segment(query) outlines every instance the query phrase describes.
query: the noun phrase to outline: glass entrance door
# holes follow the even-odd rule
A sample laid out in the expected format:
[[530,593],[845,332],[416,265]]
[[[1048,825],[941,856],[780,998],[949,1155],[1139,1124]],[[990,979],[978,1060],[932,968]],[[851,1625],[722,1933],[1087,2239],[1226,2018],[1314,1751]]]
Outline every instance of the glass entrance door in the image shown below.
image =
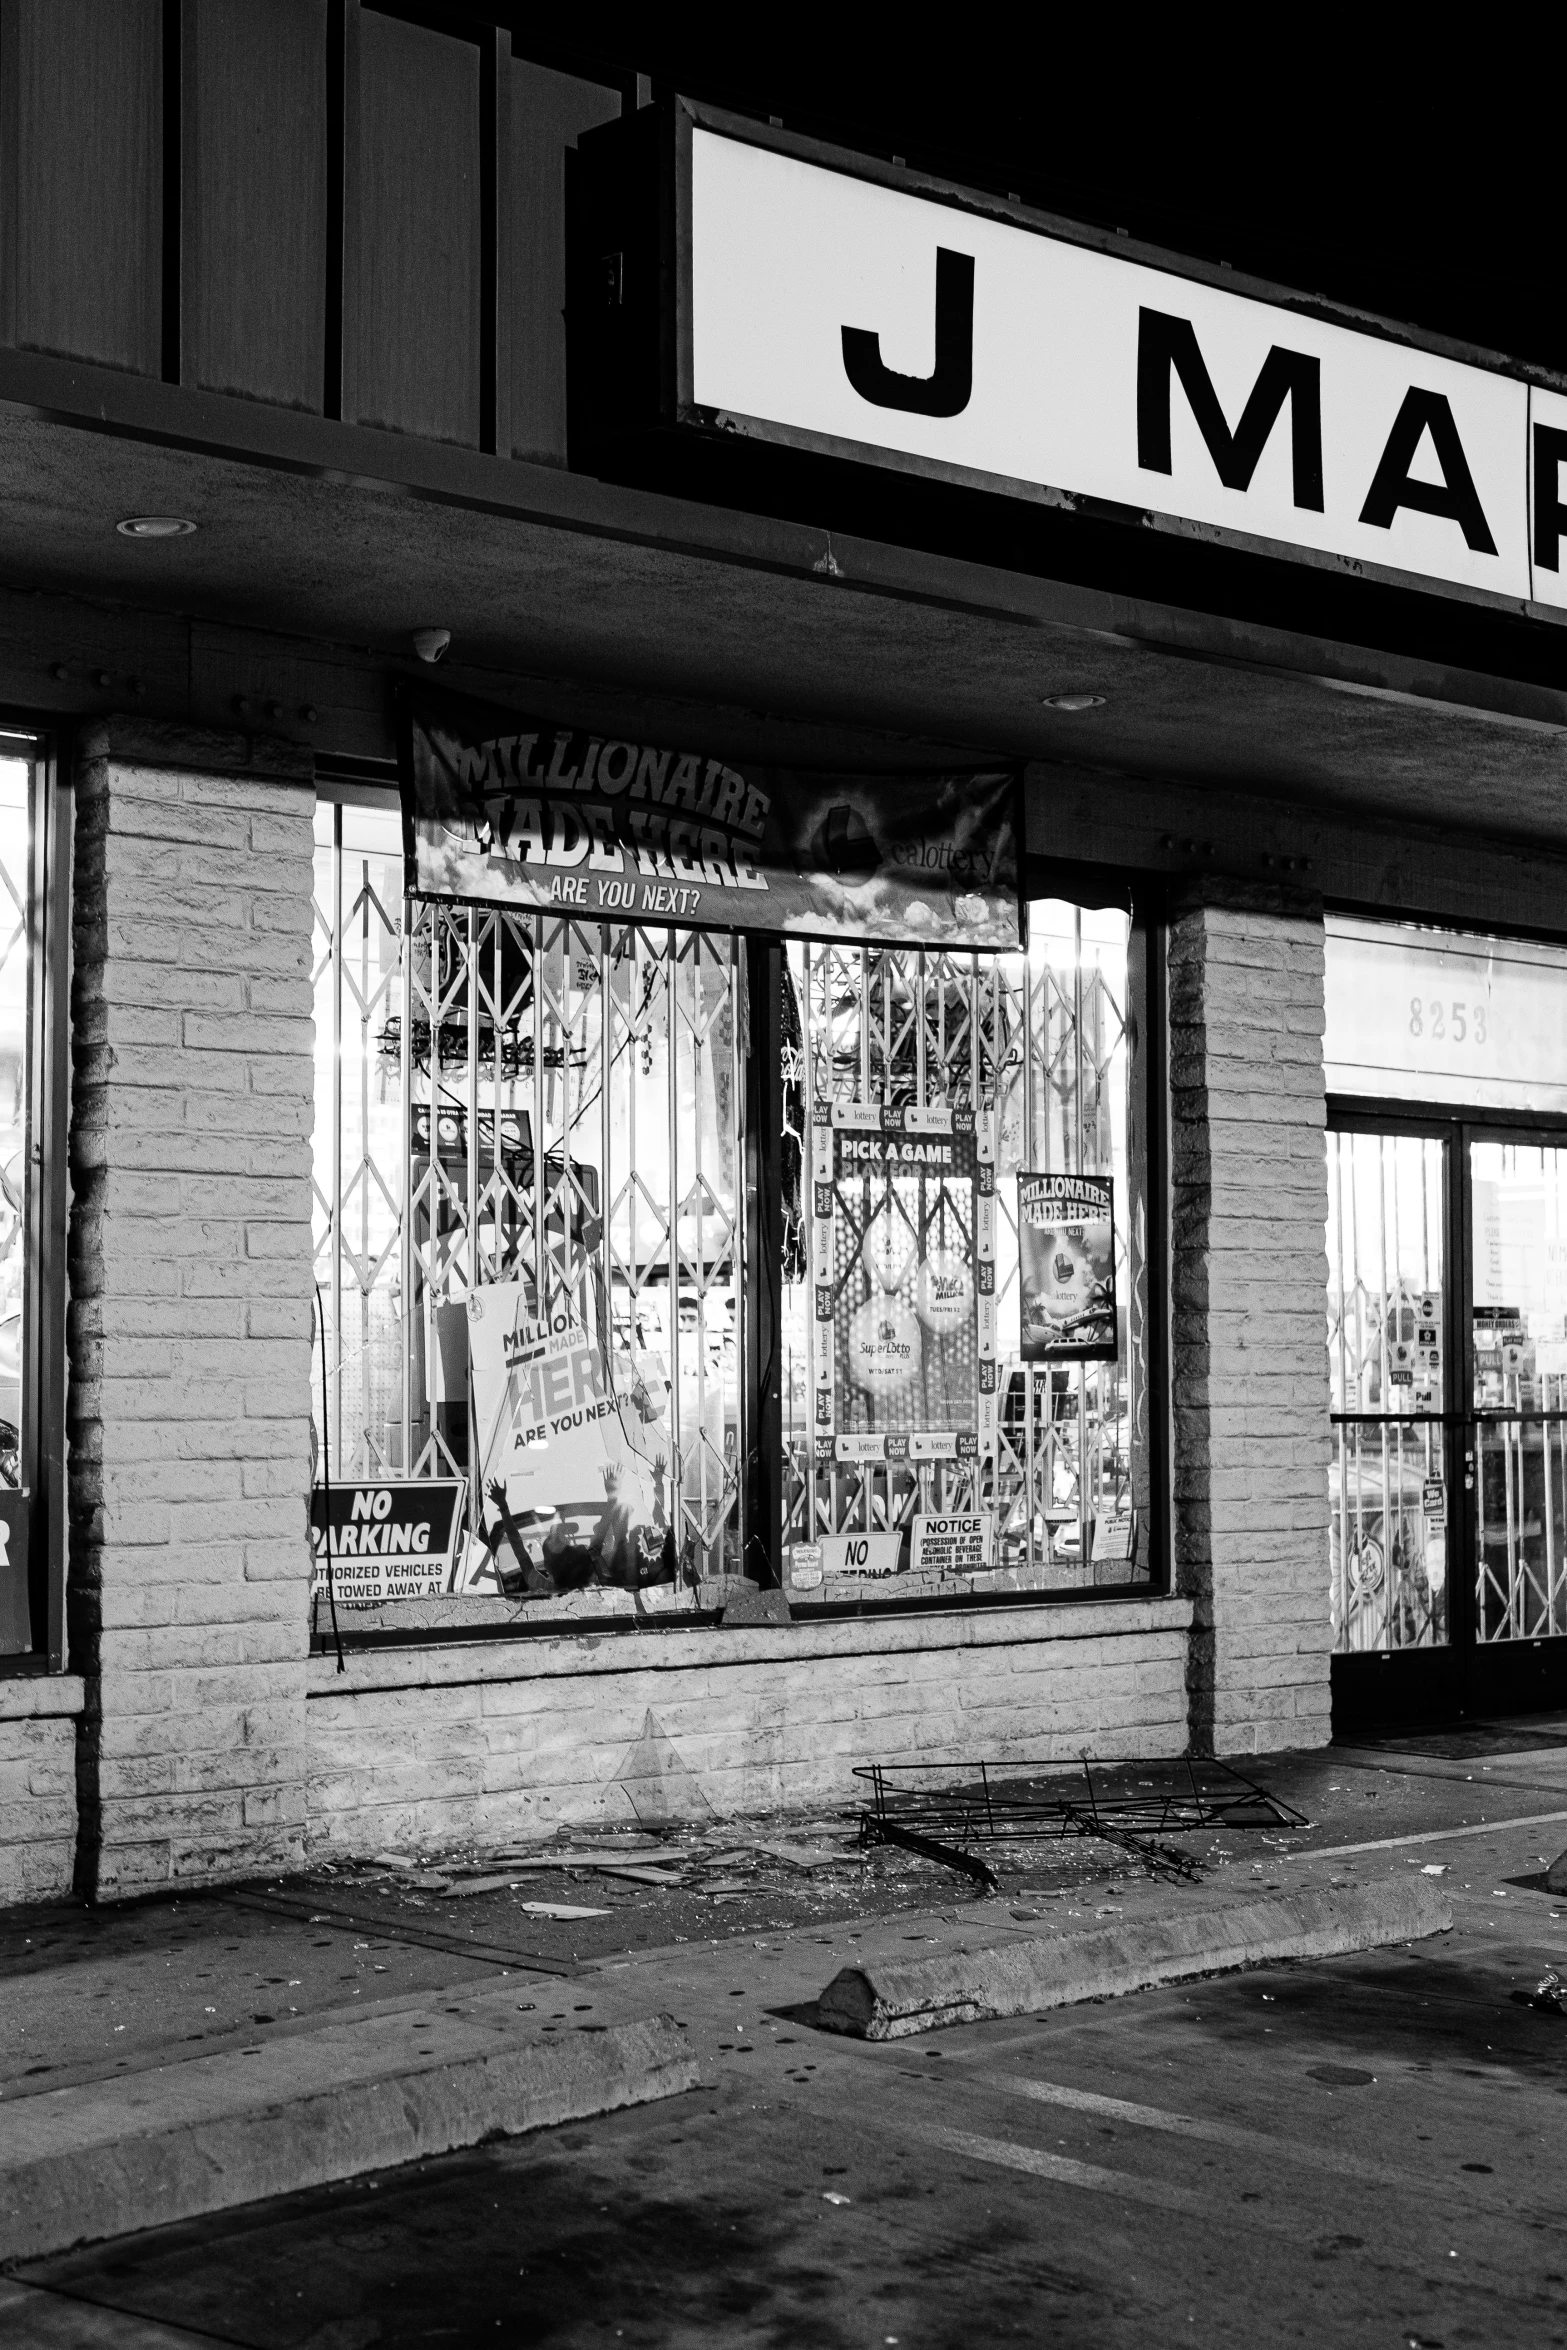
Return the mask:
[[1464,1464],[1473,1542],[1473,1694],[1478,1705],[1559,1702],[1567,1670],[1567,1137],[1483,1135],[1471,1132],[1467,1143],[1470,1306],[1470,1358]]
[[1335,1727],[1567,1704],[1567,1128],[1520,1129],[1463,1117],[1425,1120],[1368,1110],[1341,1113],[1328,1138],[1328,1327],[1332,1431],[1329,1580]]
[[1453,1629],[1448,1534],[1449,1452],[1451,1137],[1447,1130],[1409,1127],[1329,1132],[1328,1327],[1331,1384],[1330,1591],[1336,1712],[1347,1696],[1358,1713],[1372,1717],[1453,1699]]

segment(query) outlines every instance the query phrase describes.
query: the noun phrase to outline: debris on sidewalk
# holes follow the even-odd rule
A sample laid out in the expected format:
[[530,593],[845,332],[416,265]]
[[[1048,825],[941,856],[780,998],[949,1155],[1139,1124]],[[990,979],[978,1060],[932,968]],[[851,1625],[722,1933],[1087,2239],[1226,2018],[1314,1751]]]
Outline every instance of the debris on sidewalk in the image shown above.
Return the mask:
[[1514,2001],[1539,2012],[1567,2015],[1567,1993],[1556,1970],[1549,1968],[1531,1992],[1516,1992],[1512,1994]]
[[782,1861],[788,1865],[806,1871],[841,1865],[846,1856],[842,1853],[804,1845],[772,1841],[758,1841],[752,1849],[764,1855]]
[[[341,1921],[507,1962],[551,1967],[642,1949],[889,1914],[933,1900],[1050,1898],[1128,1868],[1176,1879],[1239,1860],[1245,1845],[1227,1831],[1255,1827],[1245,1858],[1270,1869],[1303,1817],[1238,1775],[1198,1765],[1195,1801],[1188,1766],[1131,1761],[1075,1767],[1031,1762],[926,1768],[906,1781],[891,1766],[882,1774],[887,1833],[867,1829],[859,1806],[791,1808],[740,1817],[693,1813],[658,1823],[625,1809],[520,1836],[515,1819],[458,1842],[422,1843],[401,1823],[388,1823],[372,1858],[322,1853],[299,1886],[258,1888],[268,1904],[328,1909]],[[976,1785],[1007,1832],[991,1842],[964,1833]],[[586,1921],[551,1921],[524,1906],[529,1898],[599,1913]],[[954,1844],[969,1854],[961,1891],[952,1876]],[[1200,1819],[1208,1824],[1199,1839],[1186,1833]],[[844,1796],[858,1791],[846,1768]],[[945,1792],[930,1813],[931,1788]]]
[[678,1887],[686,1880],[670,1869],[578,1851],[501,1859],[502,1875],[489,1863],[453,1870],[443,1889],[446,1897],[498,1889],[515,1883],[524,1873],[542,1870],[583,1869],[653,1886]]
[[[514,1948],[520,1961],[556,1963],[624,1947],[653,1947],[756,1929],[774,1930],[901,1908],[928,1896],[933,1862],[897,1848],[863,1849],[856,1812],[789,1811],[744,1820],[684,1819],[653,1832],[635,1820],[592,1820],[563,1824],[553,1836],[519,1842],[515,1834],[436,1847],[395,1842],[377,1848],[373,1858],[321,1858],[306,1876],[314,1911],[328,1893],[339,1914],[368,1930],[404,1932],[485,1950],[498,1959]],[[278,1885],[264,1894],[271,1903],[301,1899]],[[570,1915],[547,1918],[531,1896]],[[580,1912],[591,1904],[592,1915],[579,1931]],[[559,1923],[556,1936],[539,1929]]]
[[861,1814],[861,1838],[866,1845],[895,1844],[961,1872],[991,1891],[998,1884],[992,1868],[973,1846],[997,1847],[1078,1837],[1115,1845],[1140,1862],[1148,1874],[1169,1881],[1197,1881],[1203,1872],[1200,1860],[1168,1839],[1199,1831],[1308,1826],[1307,1816],[1224,1762],[1189,1758],[1173,1768],[1138,1777],[1132,1789],[1113,1793],[1086,1754],[1081,1759],[1081,1786],[1064,1784],[1059,1764],[1023,1759],[1006,1765],[977,1761],[961,1765],[877,1764],[856,1767],[855,1776],[870,1783],[872,1802]]

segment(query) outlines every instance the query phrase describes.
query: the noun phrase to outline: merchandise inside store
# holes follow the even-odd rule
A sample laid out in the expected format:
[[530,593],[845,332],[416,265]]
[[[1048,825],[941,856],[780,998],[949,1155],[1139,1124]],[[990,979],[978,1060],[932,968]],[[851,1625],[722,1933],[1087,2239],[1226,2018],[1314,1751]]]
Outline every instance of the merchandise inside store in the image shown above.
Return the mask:
[[316,831],[316,1428],[314,1633],[369,1633],[707,1620],[751,1591],[782,1590],[791,1613],[1139,1585],[1157,1573],[1149,1401],[1146,930],[1130,904],[1028,903],[1011,952],[766,934],[405,895],[404,830],[396,797],[359,790],[319,802]]

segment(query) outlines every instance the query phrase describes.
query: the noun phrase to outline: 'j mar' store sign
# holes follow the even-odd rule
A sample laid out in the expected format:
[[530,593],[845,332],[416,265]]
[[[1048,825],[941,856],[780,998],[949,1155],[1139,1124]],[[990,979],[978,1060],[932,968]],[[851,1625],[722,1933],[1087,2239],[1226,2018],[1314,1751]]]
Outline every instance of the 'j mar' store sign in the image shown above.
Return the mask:
[[[586,445],[657,422],[872,461],[1066,507],[1087,505],[1338,566],[1567,608],[1567,394],[1330,313],[1322,302],[1231,291],[1198,264],[1163,267],[1036,228],[990,200],[910,189],[907,175],[850,156],[815,161],[799,141],[681,102],[661,126],[647,114],[587,135],[573,169],[572,429]],[[648,202],[648,172],[672,175],[672,204]]]

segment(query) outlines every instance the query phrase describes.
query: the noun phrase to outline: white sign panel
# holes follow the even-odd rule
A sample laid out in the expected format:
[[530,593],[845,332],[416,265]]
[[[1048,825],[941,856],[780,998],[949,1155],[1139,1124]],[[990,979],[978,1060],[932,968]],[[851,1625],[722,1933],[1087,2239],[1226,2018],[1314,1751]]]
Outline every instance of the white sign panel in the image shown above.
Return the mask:
[[911,1570],[932,1570],[948,1576],[986,1571],[992,1564],[994,1517],[993,1512],[917,1516],[911,1523]]
[[1264,542],[1498,595],[1567,605],[1567,400],[1501,374],[966,210],[696,127],[691,135],[692,400],[739,430],[938,471],[1016,494],[1091,498]]
[[1567,957],[1547,946],[1330,914],[1326,923],[1324,1059],[1328,1092],[1452,1104],[1567,1111]]
[[823,1536],[818,1545],[821,1566],[826,1573],[886,1577],[899,1571],[904,1538],[898,1532]]

